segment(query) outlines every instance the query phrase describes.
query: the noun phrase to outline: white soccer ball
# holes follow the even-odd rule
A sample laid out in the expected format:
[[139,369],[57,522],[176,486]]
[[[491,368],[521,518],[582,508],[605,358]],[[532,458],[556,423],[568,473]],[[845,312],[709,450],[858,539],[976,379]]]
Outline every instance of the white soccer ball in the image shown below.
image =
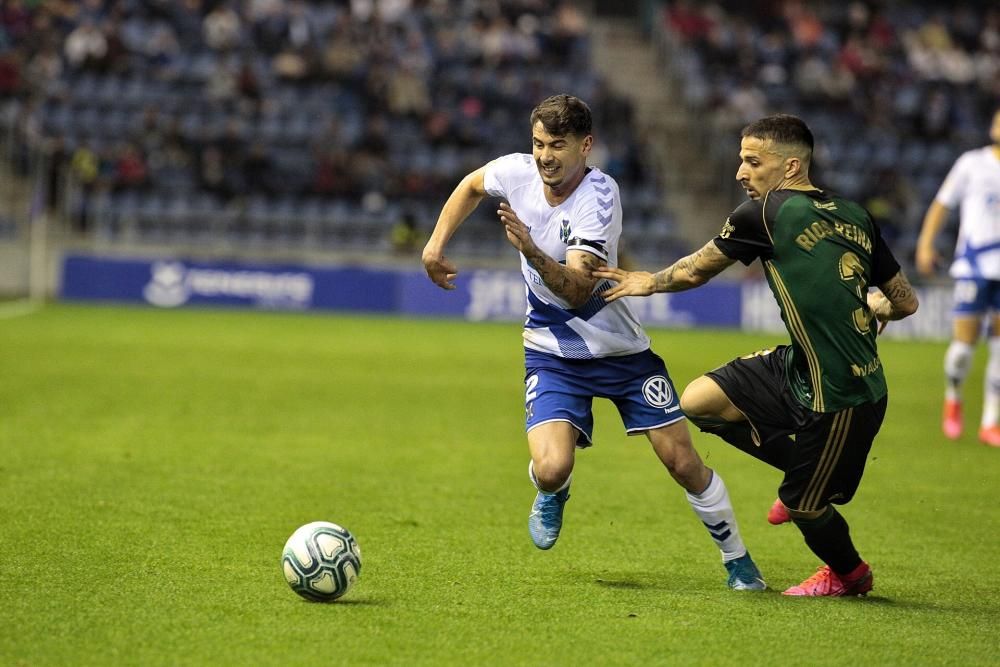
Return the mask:
[[283,549],[282,566],[285,578],[292,590],[308,600],[325,602],[335,600],[345,594],[357,581],[361,567],[361,552],[356,540],[348,530],[336,524],[323,521],[316,521],[301,526],[288,539]]

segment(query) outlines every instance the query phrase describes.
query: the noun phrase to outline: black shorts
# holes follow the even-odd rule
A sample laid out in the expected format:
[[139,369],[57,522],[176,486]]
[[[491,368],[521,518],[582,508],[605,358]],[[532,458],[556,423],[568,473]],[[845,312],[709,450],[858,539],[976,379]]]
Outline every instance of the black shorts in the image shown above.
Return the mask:
[[791,510],[814,511],[829,503],[842,504],[850,500],[858,488],[872,444],[885,416],[887,397],[831,413],[814,412],[800,403],[792,393],[786,380],[785,361],[789,346],[780,346],[775,349],[736,359],[705,375],[716,382],[734,405],[746,416],[753,431],[753,442],[768,452],[767,459],[779,461],[785,475],[777,495]]

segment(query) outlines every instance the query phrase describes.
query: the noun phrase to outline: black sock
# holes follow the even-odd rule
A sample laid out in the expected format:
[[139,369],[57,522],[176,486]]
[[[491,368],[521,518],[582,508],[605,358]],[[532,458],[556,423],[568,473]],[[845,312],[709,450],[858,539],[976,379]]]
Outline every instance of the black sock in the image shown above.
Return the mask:
[[812,519],[793,518],[794,523],[802,533],[809,548],[838,575],[846,575],[853,571],[862,561],[850,537],[848,524],[844,519],[832,506],[828,505],[825,512],[819,517]]
[[770,465],[782,471],[787,471],[794,443],[789,437],[779,438],[759,447],[752,437],[752,428],[748,422],[728,422],[720,419],[708,418],[697,418],[688,416],[689,420],[697,426],[702,431],[720,437],[728,443]]

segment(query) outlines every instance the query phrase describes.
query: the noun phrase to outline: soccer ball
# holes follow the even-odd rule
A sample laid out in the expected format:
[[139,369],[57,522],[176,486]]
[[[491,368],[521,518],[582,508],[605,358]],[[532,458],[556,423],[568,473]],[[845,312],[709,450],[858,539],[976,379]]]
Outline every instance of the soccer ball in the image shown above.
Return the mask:
[[307,600],[325,602],[335,600],[345,594],[356,582],[361,568],[361,553],[355,538],[347,529],[331,522],[317,521],[300,526],[288,539],[283,549],[282,566],[285,578],[292,590]]

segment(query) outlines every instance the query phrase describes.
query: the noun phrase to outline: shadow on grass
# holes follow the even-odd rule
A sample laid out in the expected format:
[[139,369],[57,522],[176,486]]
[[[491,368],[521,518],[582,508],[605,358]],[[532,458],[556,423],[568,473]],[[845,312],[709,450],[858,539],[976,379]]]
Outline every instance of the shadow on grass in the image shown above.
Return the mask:
[[301,603],[318,607],[387,607],[391,604],[386,600],[365,598],[359,599],[351,598],[345,599],[341,598],[336,600],[325,602],[302,599]]
[[598,578],[593,582],[605,588],[632,590],[639,590],[655,588],[658,586],[647,583],[634,580],[610,580]]
[[[766,599],[775,599],[781,597],[781,591],[770,587],[763,591],[733,591],[713,580],[709,583],[693,581],[681,584],[659,577],[652,576],[645,580],[627,577],[615,578],[595,578],[592,583],[603,588],[617,590],[650,591],[654,590],[682,595],[692,594],[701,595],[706,593],[727,595],[750,601]],[[710,586],[710,590],[701,588],[702,585]]]

